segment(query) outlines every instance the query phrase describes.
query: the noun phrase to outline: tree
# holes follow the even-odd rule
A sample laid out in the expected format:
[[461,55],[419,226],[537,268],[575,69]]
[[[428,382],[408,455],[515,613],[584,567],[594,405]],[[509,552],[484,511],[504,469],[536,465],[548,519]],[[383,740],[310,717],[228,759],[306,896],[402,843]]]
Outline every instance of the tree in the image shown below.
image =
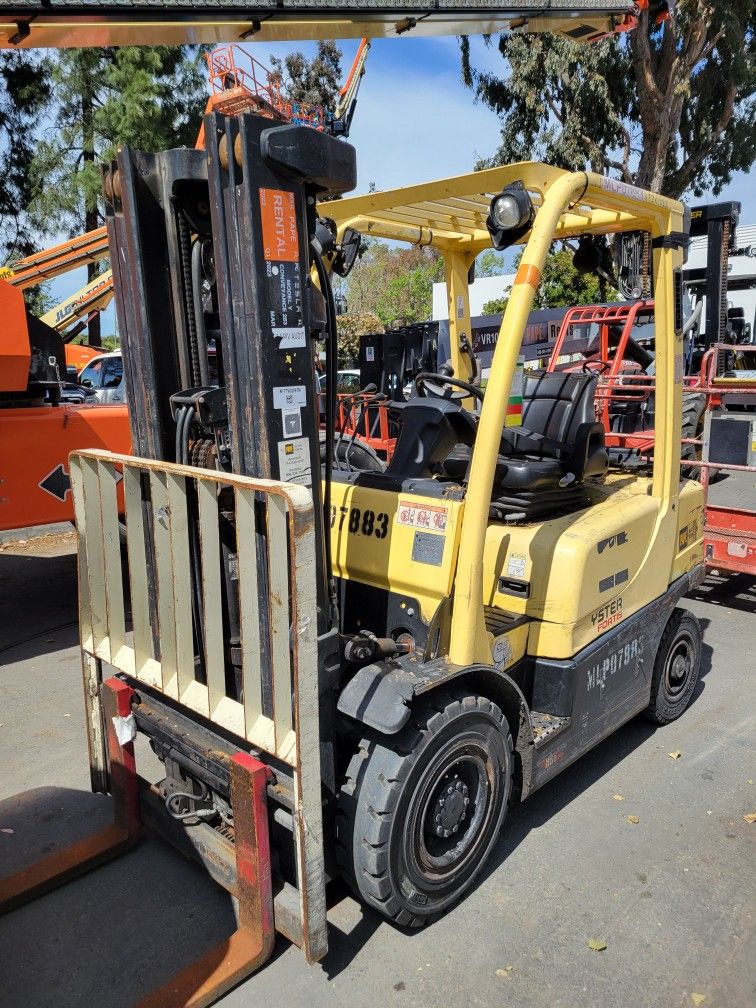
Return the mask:
[[330,40],[322,40],[318,42],[316,56],[309,60],[299,51],[289,54],[282,60],[274,57],[270,60],[274,75],[278,78],[285,94],[292,100],[333,110],[341,87],[341,52],[336,43]]
[[358,361],[360,341],[360,337],[367,334],[381,333],[385,330],[380,319],[370,311],[338,316],[337,322],[338,344],[338,363],[340,368],[350,368],[355,367]]
[[[551,248],[546,258],[541,281],[536,291],[533,304],[533,309],[544,309],[590,305],[618,299],[618,291],[609,285],[606,290],[602,291],[599,278],[594,273],[582,273],[575,269],[572,260],[573,251],[570,247]],[[510,292],[508,290],[503,296],[486,302],[481,309],[484,315],[503,314],[507,306]],[[515,258],[514,269],[518,267],[521,256]]]
[[499,253],[492,249],[488,249],[477,256],[475,264],[475,278],[491,277],[504,275],[507,271],[506,260],[503,254]]
[[363,253],[346,281],[346,297],[351,312],[370,312],[376,315],[385,327],[429,320],[432,312],[432,283],[444,280],[443,263],[436,249],[416,246],[393,248],[381,241],[369,239],[364,242]]
[[506,310],[509,301],[509,297],[505,295],[485,302],[482,307],[482,315],[486,316],[491,315],[503,314]]
[[572,251],[569,247],[556,250],[552,249],[546,259],[541,281],[536,291],[533,305],[534,309],[557,308],[596,304],[608,300],[615,300],[618,296],[618,292],[609,286],[603,296],[599,279],[594,273],[582,273],[576,270],[572,262]]
[[[159,150],[194,142],[207,95],[199,49],[166,46],[60,50],[55,56],[50,75],[55,104],[51,114],[53,123],[30,163],[29,174],[36,193],[30,205],[31,216],[42,234],[75,233],[94,229],[102,223],[99,199],[101,191],[100,163],[114,156],[120,144],[147,150]],[[100,345],[99,316],[89,327],[89,343]],[[99,264],[88,265],[88,281],[98,275]]]
[[50,59],[35,51],[5,51],[0,54],[0,265],[11,264],[34,250],[33,231],[25,211],[32,194],[29,175],[29,166],[34,154],[40,118],[50,98]]
[[501,146],[481,167],[537,157],[573,171],[588,168],[677,198],[690,189],[698,196],[710,188],[716,195],[736,171],[749,169],[756,157],[756,131],[752,128],[756,109],[756,15],[753,0],[681,0],[661,27],[650,21],[648,11],[642,12],[635,32],[585,46],[551,35],[501,35],[497,46],[509,69],[506,78],[472,68],[468,40],[462,39],[463,78],[479,98],[502,117]]

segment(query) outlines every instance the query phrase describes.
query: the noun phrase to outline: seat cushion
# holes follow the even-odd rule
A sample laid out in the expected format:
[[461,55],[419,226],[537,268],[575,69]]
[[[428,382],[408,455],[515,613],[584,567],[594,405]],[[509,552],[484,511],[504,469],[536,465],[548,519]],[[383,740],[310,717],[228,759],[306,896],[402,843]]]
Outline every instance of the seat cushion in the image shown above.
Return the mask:
[[[497,459],[492,497],[496,498],[500,492],[524,491],[537,492],[559,489],[559,482],[564,474],[563,466],[554,458],[515,457],[499,455]],[[472,450],[466,446],[458,446],[447,458],[444,464],[446,476],[462,484],[466,479]]]
[[545,492],[560,489],[559,484],[564,475],[563,467],[556,459],[542,458],[510,458],[499,456],[497,460],[493,492],[494,498],[503,493],[526,491],[532,493]]

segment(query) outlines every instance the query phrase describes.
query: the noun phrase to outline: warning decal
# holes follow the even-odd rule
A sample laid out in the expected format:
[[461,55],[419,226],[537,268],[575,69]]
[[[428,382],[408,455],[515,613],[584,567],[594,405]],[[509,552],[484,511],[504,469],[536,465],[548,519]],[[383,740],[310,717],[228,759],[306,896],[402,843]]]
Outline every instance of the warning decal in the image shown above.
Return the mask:
[[307,438],[301,437],[278,442],[279,477],[281,481],[295,483],[307,486],[312,486],[309,443]]
[[421,505],[414,502],[400,501],[397,512],[396,520],[398,524],[409,526],[427,531],[443,533],[447,530],[448,509],[444,507],[423,504]]
[[507,406],[505,426],[508,427],[522,426],[524,375],[524,357],[520,356],[518,359],[513,379]]

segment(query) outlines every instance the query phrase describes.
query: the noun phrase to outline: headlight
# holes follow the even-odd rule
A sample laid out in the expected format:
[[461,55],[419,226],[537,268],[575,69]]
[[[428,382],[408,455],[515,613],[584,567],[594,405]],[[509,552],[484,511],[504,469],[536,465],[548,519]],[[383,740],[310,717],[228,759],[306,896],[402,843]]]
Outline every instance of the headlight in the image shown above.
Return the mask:
[[505,249],[520,239],[532,225],[535,213],[531,198],[520,181],[507,186],[492,199],[486,224],[490,234],[494,248],[498,250]]
[[501,194],[494,199],[491,204],[491,218],[498,228],[508,230],[518,227],[523,223],[523,211],[516,198],[513,194]]

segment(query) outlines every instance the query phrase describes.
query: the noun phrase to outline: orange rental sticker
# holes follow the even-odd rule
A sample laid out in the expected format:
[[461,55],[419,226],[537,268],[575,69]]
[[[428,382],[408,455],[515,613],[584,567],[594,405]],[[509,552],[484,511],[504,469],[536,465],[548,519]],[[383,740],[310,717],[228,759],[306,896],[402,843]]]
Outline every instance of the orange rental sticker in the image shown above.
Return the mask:
[[260,197],[264,258],[268,261],[276,261],[297,262],[299,258],[299,244],[297,230],[296,208],[293,192],[274,189],[260,188]]

